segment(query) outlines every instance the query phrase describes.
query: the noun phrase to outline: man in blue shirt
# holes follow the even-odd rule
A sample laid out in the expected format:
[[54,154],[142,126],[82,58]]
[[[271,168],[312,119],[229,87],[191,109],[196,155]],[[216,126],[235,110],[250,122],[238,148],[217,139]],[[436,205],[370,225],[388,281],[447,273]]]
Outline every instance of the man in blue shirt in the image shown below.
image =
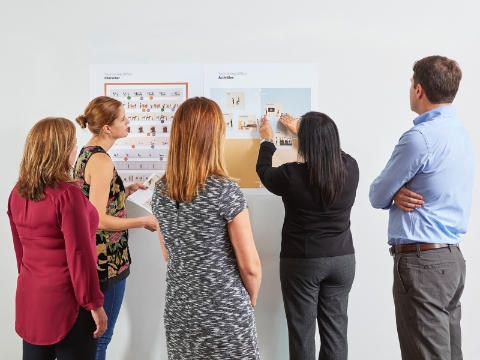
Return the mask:
[[469,217],[474,178],[474,150],[469,135],[457,116],[455,109],[451,104],[457,92],[462,74],[457,62],[441,56],[430,56],[414,63],[410,91],[410,109],[420,115],[413,121],[414,127],[403,134],[384,170],[374,181],[370,188],[370,200],[373,207],[389,210],[388,242],[391,247],[390,252],[394,257],[394,280],[393,291],[398,335],[403,359],[414,360],[439,359],[462,360],[460,320],[461,316],[460,299],[464,288],[465,272],[465,261],[458,245],[461,240],[460,235],[466,232]]

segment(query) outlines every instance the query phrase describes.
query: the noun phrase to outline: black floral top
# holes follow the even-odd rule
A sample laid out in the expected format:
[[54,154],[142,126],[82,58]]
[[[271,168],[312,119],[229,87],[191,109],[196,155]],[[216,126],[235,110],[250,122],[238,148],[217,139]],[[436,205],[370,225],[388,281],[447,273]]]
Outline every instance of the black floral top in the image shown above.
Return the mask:
[[[128,245],[128,230],[116,231],[111,231],[97,230],[96,235],[96,240],[98,260],[97,267],[101,289],[105,290],[113,286],[128,276],[130,272],[130,266],[131,260]],[[114,168],[106,210],[106,214],[121,218],[126,218],[125,197],[125,187],[115,168]],[[96,153],[104,153],[108,155],[102,147],[96,146],[82,147],[74,168],[74,178],[76,178],[85,196],[89,199],[90,185],[85,182],[85,168],[90,157]]]

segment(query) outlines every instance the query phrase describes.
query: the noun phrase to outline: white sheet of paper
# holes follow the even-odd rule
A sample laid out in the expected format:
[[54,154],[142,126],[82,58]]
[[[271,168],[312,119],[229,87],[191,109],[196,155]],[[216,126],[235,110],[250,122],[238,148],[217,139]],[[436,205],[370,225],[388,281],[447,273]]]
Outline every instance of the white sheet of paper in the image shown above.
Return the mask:
[[127,200],[145,209],[152,214],[151,202],[154,190],[157,183],[161,178],[161,175],[153,173],[143,184],[148,188],[144,190],[140,189],[135,192],[126,198]]

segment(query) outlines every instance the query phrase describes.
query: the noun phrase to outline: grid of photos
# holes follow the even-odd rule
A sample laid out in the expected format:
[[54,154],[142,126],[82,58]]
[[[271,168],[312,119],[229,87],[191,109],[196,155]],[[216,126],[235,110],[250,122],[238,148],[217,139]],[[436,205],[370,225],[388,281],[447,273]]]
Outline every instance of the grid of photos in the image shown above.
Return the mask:
[[241,188],[262,188],[261,183],[255,171],[255,166],[257,157],[260,138],[258,126],[258,122],[266,115],[274,131],[273,141],[278,150],[272,160],[275,167],[287,162],[296,161],[298,144],[297,136],[292,134],[279,120],[280,116],[285,112],[297,118],[311,110],[312,106],[311,88],[210,88],[210,97],[219,104],[223,113],[226,129],[225,155],[227,168],[230,175],[238,179]]
[[175,112],[181,103],[188,98],[188,83],[106,83],[104,87],[105,95],[117,99],[123,103],[126,116],[130,122],[128,130],[129,134],[126,138],[118,139],[108,153],[114,162],[116,170],[127,185],[134,182],[145,182],[153,173],[164,174],[166,165],[171,127]]
[[267,116],[274,131],[274,142],[278,149],[293,149],[296,136],[289,132],[279,121],[280,116],[285,113],[298,117],[311,110],[311,89],[307,88],[259,88],[255,89],[249,88],[234,89],[212,88],[210,91],[212,99],[219,104],[223,112],[227,132],[226,139],[259,139],[258,122],[263,116]]

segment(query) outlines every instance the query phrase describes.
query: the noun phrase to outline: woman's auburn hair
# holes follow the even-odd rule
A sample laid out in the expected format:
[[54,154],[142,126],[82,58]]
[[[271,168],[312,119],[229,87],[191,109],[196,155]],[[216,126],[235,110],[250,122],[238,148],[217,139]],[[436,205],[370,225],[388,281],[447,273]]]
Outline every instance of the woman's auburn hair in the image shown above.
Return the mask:
[[204,97],[194,97],[183,102],[175,113],[171,129],[169,149],[166,170],[164,177],[165,183],[161,191],[175,201],[184,202],[191,202],[198,196],[200,189],[205,187],[207,178],[211,176],[215,176],[221,179],[229,178],[224,162],[224,154],[223,149],[225,133],[225,124],[223,114],[219,106],[213,101]]
[[37,122],[27,135],[16,188],[20,197],[37,202],[45,199],[45,187],[54,188],[61,183],[75,183],[70,173],[69,157],[76,143],[76,131],[74,123],[68,119],[57,117],[48,117]]

